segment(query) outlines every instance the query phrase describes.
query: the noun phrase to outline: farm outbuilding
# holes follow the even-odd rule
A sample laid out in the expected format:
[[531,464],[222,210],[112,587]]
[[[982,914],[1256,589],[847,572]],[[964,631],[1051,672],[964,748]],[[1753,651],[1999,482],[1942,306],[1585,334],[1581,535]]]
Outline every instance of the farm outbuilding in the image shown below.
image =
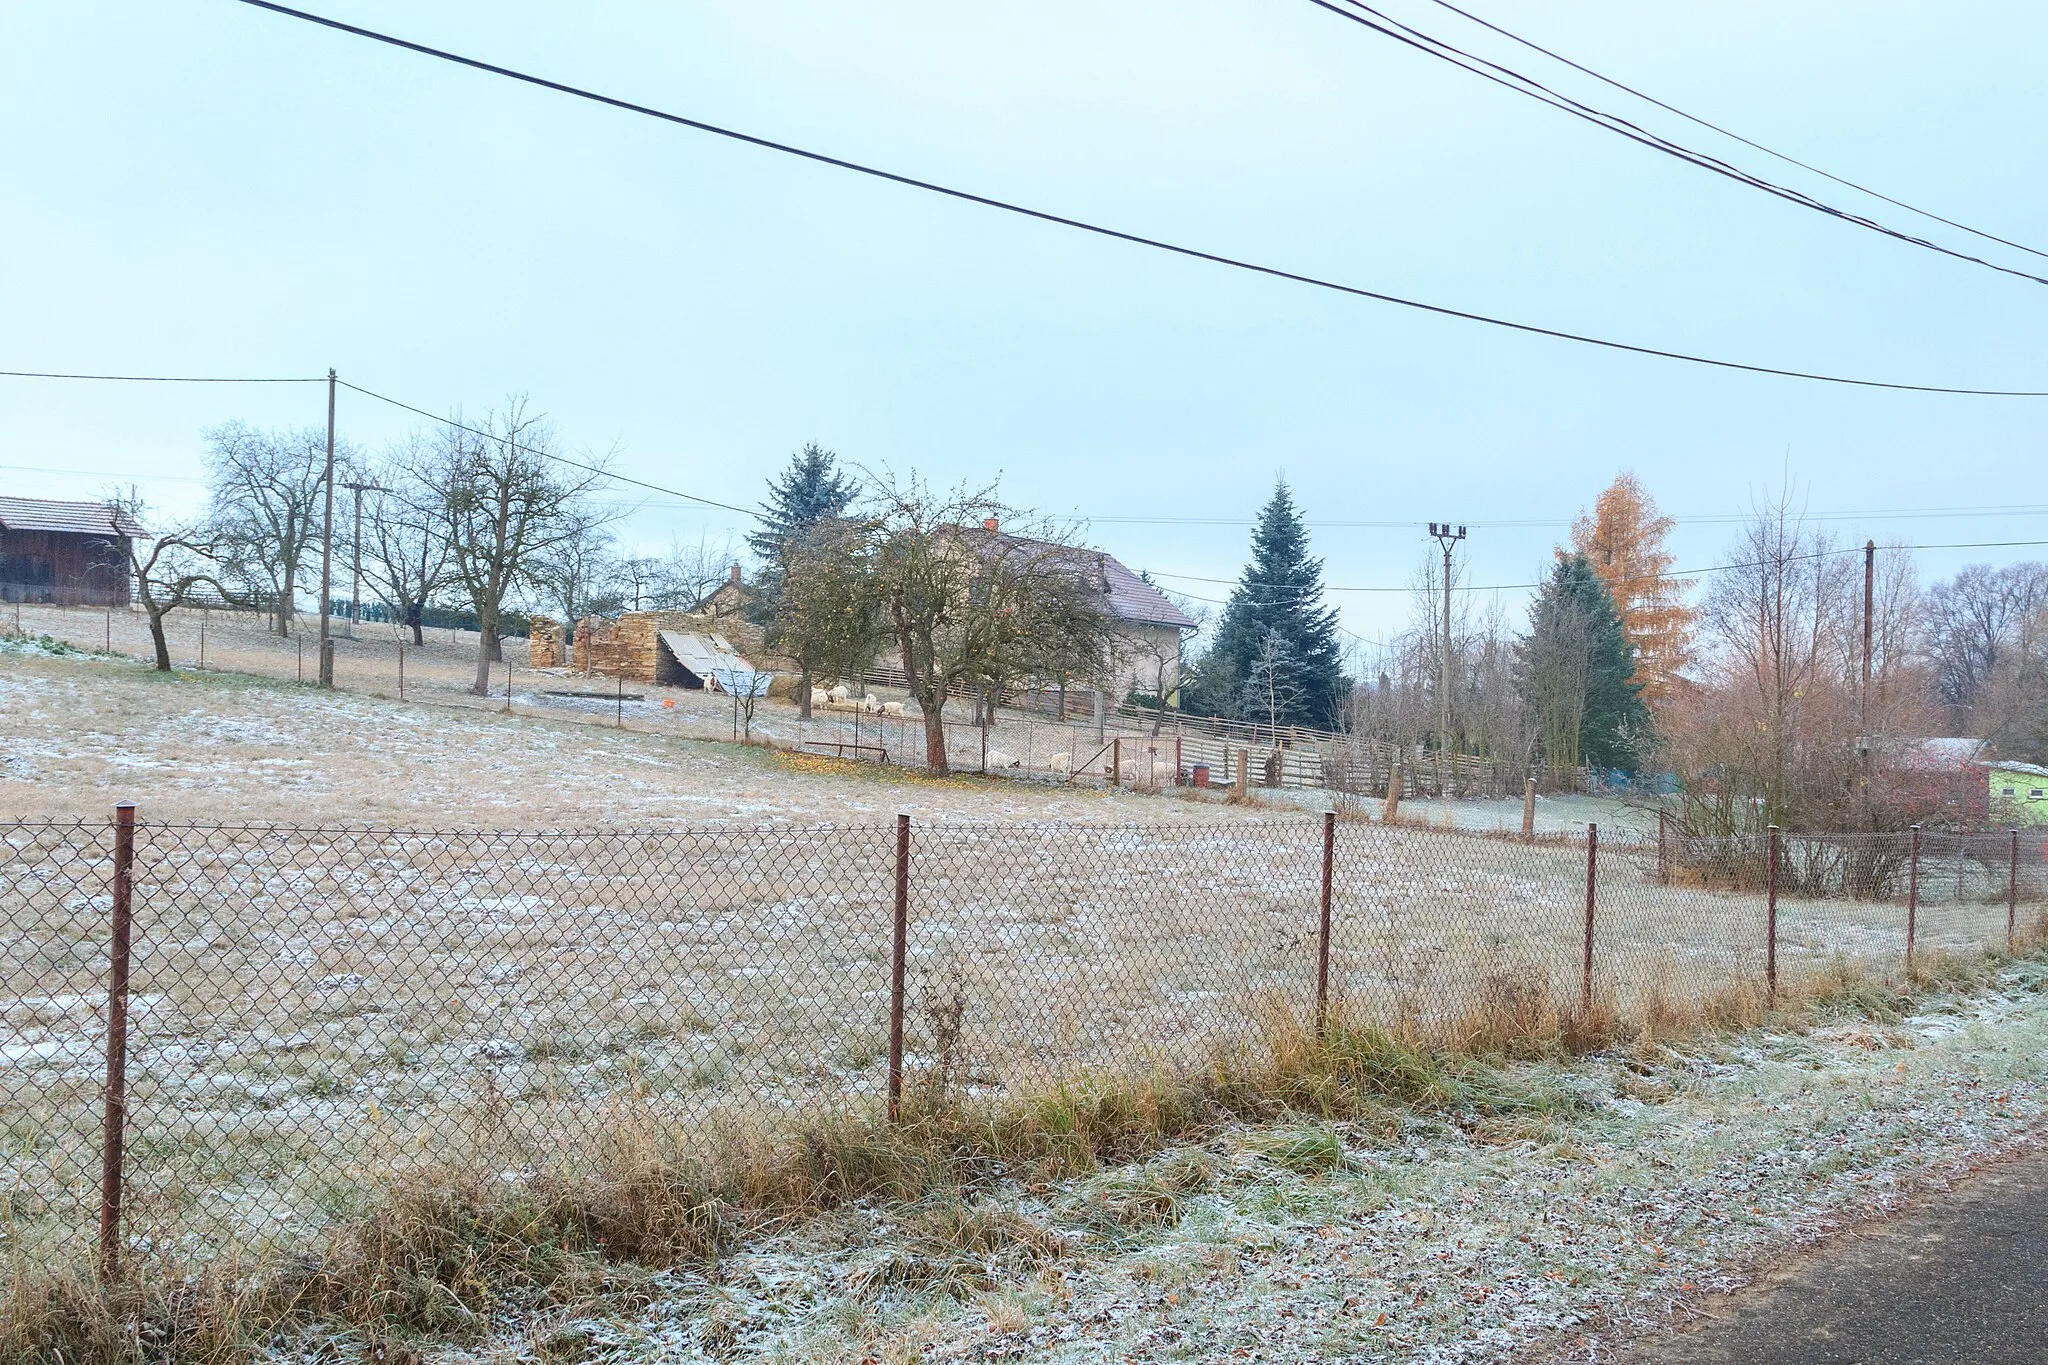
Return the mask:
[[659,685],[689,688],[719,687],[718,673],[731,670],[755,671],[762,654],[759,629],[729,618],[715,621],[698,613],[664,612],[627,612],[615,618],[586,617],[576,623],[571,650],[572,666],[579,671]]
[[129,555],[131,542],[149,533],[125,512],[103,503],[0,496],[0,600],[63,605],[126,606],[130,601]]

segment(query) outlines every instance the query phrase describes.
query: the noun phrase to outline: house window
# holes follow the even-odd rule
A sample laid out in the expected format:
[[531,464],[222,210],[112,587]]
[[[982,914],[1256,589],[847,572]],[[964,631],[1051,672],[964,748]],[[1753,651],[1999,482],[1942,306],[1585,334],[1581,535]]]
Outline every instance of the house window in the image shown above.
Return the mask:
[[2044,789],[2036,787],[2030,789],[2029,794],[2030,799],[2042,799],[2044,795]]
[[2009,798],[2016,796],[2016,788],[2009,786],[2002,788],[2001,795]]

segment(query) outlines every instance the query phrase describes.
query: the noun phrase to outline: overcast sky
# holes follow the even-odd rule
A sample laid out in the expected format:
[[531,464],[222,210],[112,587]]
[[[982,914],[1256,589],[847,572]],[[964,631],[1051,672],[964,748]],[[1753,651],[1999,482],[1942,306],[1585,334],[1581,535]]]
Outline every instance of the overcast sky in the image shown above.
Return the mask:
[[[1242,522],[1284,474],[1310,514],[1331,585],[1400,588],[1435,517],[1467,523],[1473,582],[1522,583],[1606,481],[1632,467],[1681,525],[1673,544],[1687,567],[1719,560],[1743,509],[1790,473],[1814,509],[1842,536],[1919,543],[2048,539],[2042,444],[2048,401],[1903,395],[1720,372],[1496,331],[1163,255],[895,187],[448,66],[222,0],[25,0],[0,8],[0,369],[343,377],[432,411],[480,413],[516,391],[553,416],[570,447],[611,450],[631,475],[745,506],[803,441],[941,482],[997,477],[1011,502],[1088,519],[1095,543],[1193,593],[1222,598],[1246,551]],[[2048,389],[2048,290],[1833,222],[1627,143],[1293,0],[1044,0],[1040,3],[415,4],[304,0],[333,16],[780,140],[1191,245],[1461,308],[1755,363],[1933,384]],[[1618,0],[1467,0],[1466,7],[1695,113],[1944,216],[2048,250],[2048,6],[2013,2],[1620,4]],[[298,426],[325,418],[315,389],[0,382],[0,490],[88,497],[132,479],[170,516],[196,510],[204,427],[228,419]],[[1386,11],[1768,175],[1965,247],[1972,240],[1721,141],[1505,44],[1424,0],[1383,0]],[[743,531],[742,519],[654,497],[622,529],[647,547]],[[1400,592],[1335,592],[1348,627],[1369,636],[1398,630],[1410,607]],[[417,420],[343,391],[344,435],[373,449]],[[1926,573],[2043,553],[2010,548],[1925,552]],[[1992,516],[1903,514],[2021,506]],[[2048,261],[1977,243],[2013,265]]]

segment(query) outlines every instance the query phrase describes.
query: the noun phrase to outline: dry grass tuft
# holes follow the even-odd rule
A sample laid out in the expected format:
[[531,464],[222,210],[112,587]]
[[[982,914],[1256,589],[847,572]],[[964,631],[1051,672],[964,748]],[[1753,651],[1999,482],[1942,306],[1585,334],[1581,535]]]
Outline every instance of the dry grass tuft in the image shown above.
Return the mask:
[[[1335,1124],[1396,1134],[1409,1113],[1445,1113],[1483,1142],[1553,1141],[1590,1101],[1547,1068],[1507,1066],[1509,1058],[1564,1057],[1596,1046],[1654,1045],[1687,1033],[1856,1015],[1890,1022],[1908,1015],[1923,992],[1985,989],[2010,959],[1920,955],[1910,982],[1892,986],[1843,963],[1767,1001],[1759,990],[1735,991],[1688,1009],[1655,998],[1625,1027],[1610,1007],[1563,1009],[1544,980],[1503,971],[1457,1027],[1428,1038],[1374,1026],[1334,1007],[1320,1032],[1277,1005],[1266,1010],[1260,1038],[1195,1073],[1083,1074],[1024,1093],[975,1099],[948,1078],[912,1088],[896,1125],[873,1109],[814,1116],[783,1128],[723,1131],[683,1158],[624,1124],[599,1173],[573,1178],[546,1170],[523,1180],[417,1177],[332,1239],[323,1255],[239,1277],[227,1267],[184,1278],[170,1265],[139,1264],[129,1279],[103,1288],[83,1274],[56,1271],[14,1283],[0,1312],[0,1360],[130,1365],[165,1359],[236,1365],[259,1358],[284,1334],[316,1323],[351,1335],[377,1360],[418,1359],[409,1341],[472,1341],[510,1312],[569,1314],[577,1305],[644,1294],[650,1269],[710,1259],[735,1241],[856,1201],[876,1201],[895,1220],[896,1234],[848,1279],[854,1293],[913,1286],[969,1297],[1049,1270],[1071,1254],[1066,1237],[993,1193],[1008,1180],[1041,1194],[1056,1180],[1080,1182],[1057,1206],[1061,1220],[1115,1240],[1173,1221],[1216,1177],[1208,1155],[1192,1144],[1238,1122],[1266,1125],[1250,1145],[1265,1161],[1304,1175],[1343,1169],[1350,1159]],[[953,999],[937,993],[927,1008],[952,1019]]]

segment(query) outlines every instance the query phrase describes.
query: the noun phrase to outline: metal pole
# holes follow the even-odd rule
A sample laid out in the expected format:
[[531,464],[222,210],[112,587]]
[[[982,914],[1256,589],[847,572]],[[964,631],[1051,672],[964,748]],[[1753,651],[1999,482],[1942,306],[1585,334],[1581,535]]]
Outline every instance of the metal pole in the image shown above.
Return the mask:
[[1598,836],[1596,823],[1588,823],[1586,890],[1582,962],[1582,977],[1580,999],[1580,1011],[1583,1018],[1590,1018],[1593,1002],[1593,980]]
[[1660,885],[1669,885],[1668,836],[1668,813],[1661,808],[1658,813],[1657,858],[1657,880]]
[[112,1281],[119,1271],[121,1207],[124,1174],[125,1104],[134,838],[136,806],[129,800],[115,806],[115,837],[109,955],[105,1089],[103,1119],[99,1265],[102,1280]]
[[404,697],[404,671],[405,649],[402,639],[398,645],[398,698],[402,701]]
[[1909,862],[1909,903],[1906,927],[1906,964],[1910,973],[1916,937],[1921,836],[1921,827],[1917,824],[1911,826],[1911,836]]
[[1767,958],[1766,967],[1767,989],[1770,998],[1775,999],[1778,981],[1777,966],[1778,879],[1780,828],[1774,824],[1767,829]]
[[2008,921],[2006,935],[2006,950],[2009,954],[2013,951],[2015,938],[2019,844],[2019,830],[2015,827],[2010,830],[2008,902]]
[[106,609],[105,626],[105,636],[103,652],[111,653],[111,605],[107,605]]
[[623,673],[616,677],[617,695],[615,704],[616,712],[615,719],[617,728],[623,729]]
[[887,1118],[891,1123],[900,1119],[903,1072],[904,1009],[911,817],[905,812],[897,816],[891,969],[890,982],[887,1093]]
[[202,670],[205,666],[205,637],[208,612],[202,607],[199,635],[198,666]]
[[321,594],[319,608],[319,687],[331,689],[333,685],[333,646],[330,630],[331,568],[336,392],[336,371],[330,367],[328,378],[327,430],[326,437],[321,567]]
[[511,715],[513,708],[512,694],[513,690],[513,666],[507,658],[507,673],[505,697],[506,701],[506,713]]
[[1110,786],[1114,788],[1119,787],[1121,778],[1120,736],[1113,736],[1111,742],[1112,747],[1111,752]]
[[1315,1029],[1318,1040],[1324,1036],[1327,1013],[1332,914],[1333,871],[1336,816],[1334,810],[1323,814],[1319,925],[1315,1017]]

